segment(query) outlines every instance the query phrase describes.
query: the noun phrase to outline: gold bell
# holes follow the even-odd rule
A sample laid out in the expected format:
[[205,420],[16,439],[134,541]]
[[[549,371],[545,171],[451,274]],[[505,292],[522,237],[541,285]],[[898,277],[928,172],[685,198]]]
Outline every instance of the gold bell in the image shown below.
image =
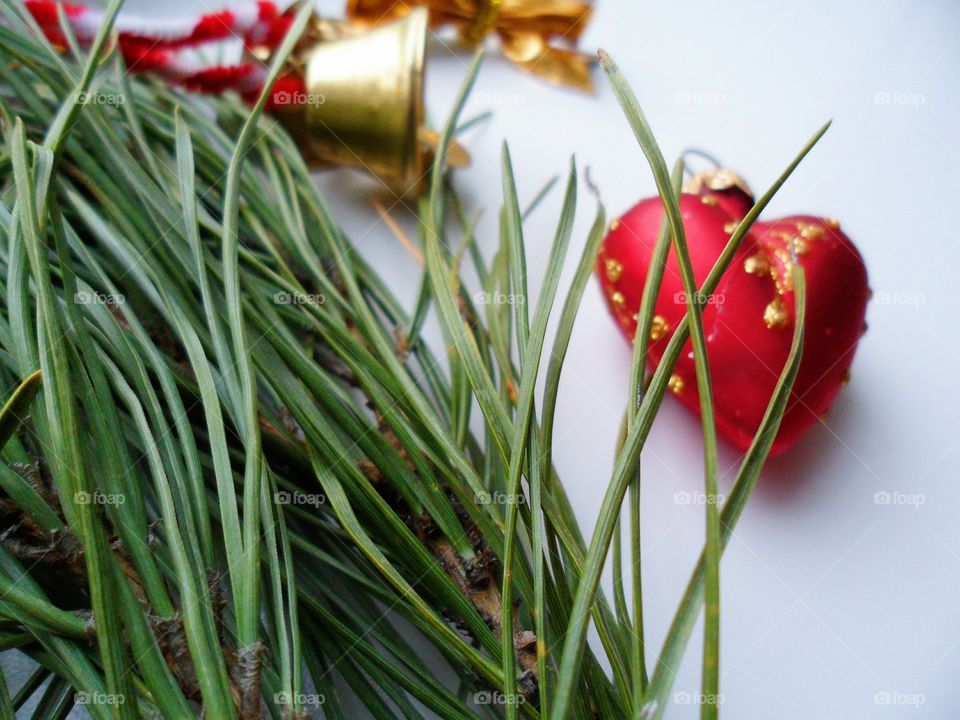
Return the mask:
[[[278,109],[277,115],[297,142],[307,162],[314,167],[334,165],[361,168],[376,176],[391,190],[401,196],[418,194],[424,187],[431,158],[430,139],[436,136],[423,127],[424,111],[423,88],[428,19],[427,9],[418,8],[402,19],[384,26],[360,32],[353,26],[318,19],[309,35],[309,42],[298,55],[294,68],[302,74],[307,93],[306,102]],[[459,146],[450,155],[451,165],[463,164],[465,153]]]

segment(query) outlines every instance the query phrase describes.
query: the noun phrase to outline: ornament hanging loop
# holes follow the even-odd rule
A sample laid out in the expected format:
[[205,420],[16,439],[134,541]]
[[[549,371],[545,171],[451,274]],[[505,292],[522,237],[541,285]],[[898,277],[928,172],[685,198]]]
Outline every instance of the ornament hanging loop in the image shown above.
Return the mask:
[[699,157],[709,162],[715,168],[719,168],[723,165],[716,156],[700,148],[689,147],[684,149],[681,153],[681,157],[684,161],[684,171],[690,174],[696,174],[690,169],[691,165],[688,161],[688,157]]

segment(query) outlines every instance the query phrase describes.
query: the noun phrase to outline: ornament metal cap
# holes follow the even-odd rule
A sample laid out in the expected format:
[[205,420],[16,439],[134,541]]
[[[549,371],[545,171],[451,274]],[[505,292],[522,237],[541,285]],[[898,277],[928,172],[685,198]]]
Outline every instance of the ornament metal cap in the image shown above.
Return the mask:
[[696,172],[683,182],[683,192],[694,194],[698,194],[705,188],[709,190],[720,191],[736,188],[745,194],[752,200],[754,196],[753,192],[749,185],[739,174],[728,168],[719,166]]

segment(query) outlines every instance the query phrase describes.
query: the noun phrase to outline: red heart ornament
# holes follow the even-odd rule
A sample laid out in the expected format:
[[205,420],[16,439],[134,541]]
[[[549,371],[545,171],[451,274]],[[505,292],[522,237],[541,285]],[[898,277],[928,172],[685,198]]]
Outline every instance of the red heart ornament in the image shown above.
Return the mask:
[[[863,258],[835,220],[800,215],[754,224],[702,313],[712,382],[717,432],[740,450],[747,450],[760,424],[791,347],[794,315],[790,244],[795,243],[797,261],[805,270],[807,297],[803,353],[796,381],[771,454],[785,451],[825,414],[847,379],[858,341],[865,329],[865,312],[870,293]],[[628,341],[633,341],[643,288],[664,211],[659,197],[644,199],[611,225],[598,257],[598,276],[611,311]],[[753,205],[749,190],[734,174],[722,170],[699,174],[680,197],[680,209],[697,284],[701,286],[740,220]],[[671,245],[661,288],[657,297],[648,358],[652,368],[658,363],[674,330],[686,312],[685,295],[675,254]],[[700,407],[691,342],[687,343],[670,380],[669,389],[688,408],[699,415]]]

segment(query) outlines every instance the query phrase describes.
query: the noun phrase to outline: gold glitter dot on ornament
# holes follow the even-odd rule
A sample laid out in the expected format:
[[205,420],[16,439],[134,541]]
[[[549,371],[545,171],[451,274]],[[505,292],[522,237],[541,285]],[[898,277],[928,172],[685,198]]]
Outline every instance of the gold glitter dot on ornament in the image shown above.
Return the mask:
[[668,389],[676,395],[680,395],[684,389],[684,381],[678,374],[672,374],[668,382]]
[[801,237],[808,240],[821,238],[824,234],[824,230],[822,226],[814,224],[802,222],[797,222],[797,228],[800,233]]
[[716,197],[707,193],[706,195],[701,196],[701,202],[706,205],[711,206],[718,206],[718,201]]
[[[787,291],[793,290],[793,258],[790,252],[783,248],[775,248],[774,253],[782,267],[782,275],[776,267],[772,267],[771,275],[774,279],[777,289],[778,294],[782,295]],[[795,236],[790,236],[791,242]]]
[[611,231],[615,231],[620,225],[621,224],[619,219],[614,219],[610,222],[609,226],[609,230]]
[[614,305],[618,307],[622,307],[625,303],[625,298],[623,294],[618,291],[614,291],[610,297],[611,301]]
[[610,282],[617,282],[621,277],[623,270],[623,265],[618,261],[612,258],[609,258],[605,261],[606,275]]
[[736,230],[739,225],[739,221],[731,221],[726,223],[723,227],[723,231],[728,234],[732,234]]
[[838,219],[834,218],[828,218],[823,221],[828,227],[834,230],[840,230],[840,223]]
[[658,315],[654,315],[651,325],[650,334],[650,339],[654,341],[658,340],[666,334],[670,329],[669,324],[664,317]]
[[754,275],[763,276],[769,274],[770,270],[770,265],[768,257],[762,253],[758,253],[747,257],[744,261],[744,270],[748,273]]
[[788,324],[789,316],[785,305],[780,297],[777,297],[766,306],[763,317],[765,323],[768,329],[782,329]]

